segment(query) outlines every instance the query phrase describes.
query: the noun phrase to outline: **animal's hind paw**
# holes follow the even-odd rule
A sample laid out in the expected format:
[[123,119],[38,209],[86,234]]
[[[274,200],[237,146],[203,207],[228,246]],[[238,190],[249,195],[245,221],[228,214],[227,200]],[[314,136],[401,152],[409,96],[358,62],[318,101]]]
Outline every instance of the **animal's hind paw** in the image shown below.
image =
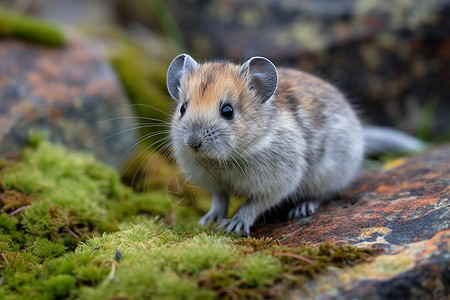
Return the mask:
[[305,201],[298,205],[297,205],[293,208],[292,208],[288,214],[288,219],[297,219],[302,217],[306,217],[314,214],[317,209],[320,205],[320,202],[312,201]]

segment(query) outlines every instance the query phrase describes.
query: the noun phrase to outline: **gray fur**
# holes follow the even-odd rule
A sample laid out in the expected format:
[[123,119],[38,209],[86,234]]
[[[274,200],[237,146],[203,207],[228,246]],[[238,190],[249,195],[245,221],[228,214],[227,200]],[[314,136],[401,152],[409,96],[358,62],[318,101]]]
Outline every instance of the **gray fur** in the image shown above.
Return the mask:
[[[312,214],[324,199],[346,187],[358,173],[363,154],[363,135],[360,123],[353,110],[341,94],[331,86],[316,78],[299,71],[293,71],[301,80],[292,80],[291,76],[278,74],[278,90],[276,81],[277,69],[271,69],[272,63],[264,58],[257,57],[249,60],[239,69],[241,76],[247,80],[249,88],[252,84],[252,78],[257,77],[261,84],[257,90],[256,96],[260,101],[254,102],[252,109],[238,115],[231,121],[224,120],[216,110],[219,106],[200,113],[188,108],[184,116],[180,118],[176,109],[172,123],[171,132],[174,154],[178,164],[189,179],[212,192],[213,198],[210,210],[200,221],[200,225],[222,220],[221,226],[229,233],[250,233],[250,228],[260,214],[287,201],[293,201],[297,205],[288,215],[292,218]],[[232,219],[226,219],[230,194],[244,196],[248,198]],[[192,148],[192,136],[201,141],[198,147]],[[174,99],[173,90],[179,83],[170,82],[167,87],[172,88],[171,94]],[[181,70],[181,62],[177,62],[173,70]],[[172,73],[172,63],[168,73]],[[177,72],[176,77],[181,78]]]

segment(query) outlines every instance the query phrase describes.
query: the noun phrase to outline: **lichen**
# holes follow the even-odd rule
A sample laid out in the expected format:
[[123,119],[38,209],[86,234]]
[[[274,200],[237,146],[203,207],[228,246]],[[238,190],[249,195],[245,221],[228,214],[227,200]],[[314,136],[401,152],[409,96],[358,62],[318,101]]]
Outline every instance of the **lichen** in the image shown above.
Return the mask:
[[33,17],[21,15],[8,11],[0,9],[0,37],[12,37],[32,42],[54,47],[62,47],[66,42],[66,37],[60,28],[50,22]]

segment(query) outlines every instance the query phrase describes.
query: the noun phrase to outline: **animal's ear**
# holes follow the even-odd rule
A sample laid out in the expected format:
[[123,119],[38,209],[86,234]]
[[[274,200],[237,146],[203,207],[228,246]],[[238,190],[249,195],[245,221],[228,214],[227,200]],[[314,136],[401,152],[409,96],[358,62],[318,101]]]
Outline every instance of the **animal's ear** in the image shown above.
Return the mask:
[[277,87],[278,79],[276,68],[273,63],[269,60],[263,57],[252,57],[241,66],[241,74],[249,80],[250,89],[254,89],[257,96],[262,103],[268,100],[274,93]]
[[174,100],[179,101],[179,93],[183,78],[187,75],[193,72],[198,69],[198,64],[190,55],[186,54],[180,54],[174,58],[170,65],[169,65],[166,77],[166,82],[169,94]]

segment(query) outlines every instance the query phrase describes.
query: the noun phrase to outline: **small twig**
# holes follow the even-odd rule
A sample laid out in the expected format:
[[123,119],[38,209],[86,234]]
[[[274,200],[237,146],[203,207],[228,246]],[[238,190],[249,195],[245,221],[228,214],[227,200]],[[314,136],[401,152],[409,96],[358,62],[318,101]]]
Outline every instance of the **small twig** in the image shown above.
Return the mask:
[[314,261],[307,258],[303,256],[291,253],[277,253],[276,256],[281,256],[294,258],[305,262],[309,264],[313,264],[314,262]]
[[9,267],[10,265],[10,264],[8,260],[4,254],[5,253],[1,253],[1,255],[4,260]]
[[80,239],[80,236],[78,235],[69,228],[66,230],[73,236],[77,239]]
[[15,210],[9,214],[8,215],[9,217],[14,215],[30,207],[32,205],[25,205],[27,206],[23,206]]
[[112,263],[111,264],[111,270],[108,276],[108,279],[112,281],[114,280],[115,276],[116,269],[117,265],[117,262],[114,260],[112,260],[108,262]]

